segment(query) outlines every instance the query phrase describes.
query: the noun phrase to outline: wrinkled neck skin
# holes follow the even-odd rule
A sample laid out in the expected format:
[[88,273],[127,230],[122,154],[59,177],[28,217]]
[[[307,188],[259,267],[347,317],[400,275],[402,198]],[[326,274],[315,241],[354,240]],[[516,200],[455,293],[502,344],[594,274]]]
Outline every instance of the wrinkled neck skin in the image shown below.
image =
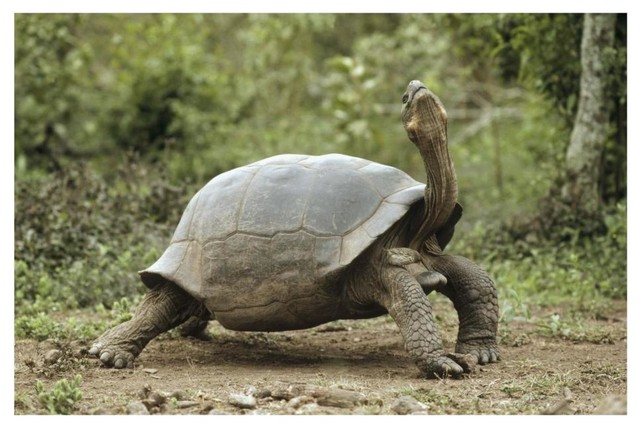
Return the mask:
[[409,138],[417,147],[422,157],[427,175],[427,184],[424,197],[426,217],[415,239],[425,242],[427,250],[439,252],[437,248],[432,248],[435,240],[427,238],[443,226],[451,214],[457,200],[457,182],[453,164],[448,147],[447,138],[447,116],[444,108],[437,97],[427,90],[421,90],[415,97],[405,116],[404,125]]

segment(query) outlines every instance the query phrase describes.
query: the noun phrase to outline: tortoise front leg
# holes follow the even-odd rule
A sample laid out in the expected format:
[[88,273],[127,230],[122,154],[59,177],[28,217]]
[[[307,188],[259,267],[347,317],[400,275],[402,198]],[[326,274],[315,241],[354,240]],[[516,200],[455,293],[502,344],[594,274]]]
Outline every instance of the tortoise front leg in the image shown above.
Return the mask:
[[406,350],[414,360],[419,369],[428,377],[445,376],[460,376],[464,371],[463,367],[444,354],[441,338],[433,318],[431,305],[424,291],[412,274],[402,267],[390,265],[381,273],[385,292],[380,298],[380,304],[385,307],[398,326],[404,339]]
[[192,316],[204,317],[206,310],[202,304],[171,282],[164,282],[148,292],[131,320],[125,322],[109,330],[101,335],[92,346],[88,353],[99,358],[105,366],[118,368],[132,368],[134,360],[151,340],[160,334],[180,325]]
[[435,289],[447,296],[453,303],[459,318],[459,326],[456,352],[474,355],[480,364],[495,362],[500,359],[496,338],[498,323],[498,301],[496,287],[486,271],[470,260],[460,256],[445,255],[425,257],[425,265],[444,275],[447,280],[446,284]]

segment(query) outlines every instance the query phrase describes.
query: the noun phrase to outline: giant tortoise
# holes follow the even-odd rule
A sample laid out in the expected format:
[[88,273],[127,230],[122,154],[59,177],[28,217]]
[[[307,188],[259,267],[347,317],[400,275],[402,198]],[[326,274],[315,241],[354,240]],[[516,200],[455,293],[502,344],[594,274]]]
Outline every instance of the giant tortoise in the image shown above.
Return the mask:
[[[398,169],[355,157],[335,154],[316,156],[286,154],[272,157],[217,175],[191,199],[164,254],[154,264],[139,274],[149,290],[133,318],[102,334],[88,351],[108,367],[129,368],[151,338],[185,323],[195,333],[205,328],[208,320],[216,319],[225,328],[243,331],[279,331],[308,328],[339,319],[363,319],[389,314],[400,328],[407,351],[425,377],[462,375],[470,354],[480,365],[499,360],[496,338],[498,318],[497,291],[487,273],[468,259],[443,253],[463,210],[457,202],[457,182],[447,143],[447,114],[439,99],[419,81],[411,81],[403,98],[401,117],[405,130],[424,160],[427,177],[426,186]],[[460,319],[455,353],[445,353],[426,294],[436,290],[451,299]]]

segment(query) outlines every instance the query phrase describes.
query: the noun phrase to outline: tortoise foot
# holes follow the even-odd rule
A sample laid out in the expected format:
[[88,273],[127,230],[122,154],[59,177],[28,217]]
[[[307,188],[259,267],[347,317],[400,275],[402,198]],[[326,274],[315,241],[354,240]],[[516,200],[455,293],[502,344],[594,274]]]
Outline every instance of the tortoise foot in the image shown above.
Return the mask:
[[460,364],[454,359],[456,355],[454,354],[450,354],[447,356],[442,356],[432,359],[425,367],[421,367],[421,370],[427,378],[441,378],[445,377],[460,378],[465,373],[469,372],[469,370],[465,368],[466,364]]
[[487,339],[481,340],[458,341],[456,348],[456,353],[473,355],[477,359],[477,363],[482,365],[490,363],[494,363],[500,360],[500,354],[495,339]]
[[142,349],[131,336],[129,333],[130,329],[127,321],[109,330],[102,335],[94,342],[89,351],[89,354],[97,357],[107,367],[111,367],[119,369],[128,368],[133,368],[134,359],[138,356]]

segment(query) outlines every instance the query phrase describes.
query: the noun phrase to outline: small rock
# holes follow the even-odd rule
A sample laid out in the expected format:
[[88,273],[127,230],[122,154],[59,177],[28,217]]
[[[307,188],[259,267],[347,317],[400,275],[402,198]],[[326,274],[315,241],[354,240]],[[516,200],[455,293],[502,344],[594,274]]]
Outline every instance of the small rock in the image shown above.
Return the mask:
[[364,394],[354,391],[344,390],[337,388],[319,388],[310,394],[316,399],[318,404],[322,406],[334,407],[346,409],[351,409],[358,406],[367,404],[367,399]]
[[571,401],[564,398],[549,406],[543,412],[543,414],[552,415],[570,415],[576,413],[571,407]]
[[64,354],[58,349],[52,349],[47,352],[44,357],[44,362],[49,365],[56,363],[62,356]]
[[142,369],[143,372],[151,374],[156,374],[158,371],[158,369],[148,368],[144,368],[146,369]]
[[165,403],[167,399],[166,394],[165,394],[156,391],[148,393],[148,398],[142,400],[142,403],[146,406],[148,410],[152,411],[152,408],[160,406]]
[[176,407],[180,409],[182,409],[192,407],[198,405],[198,403],[197,401],[193,401],[183,400],[181,401],[177,401],[176,403]]
[[367,404],[367,399],[365,395],[358,392],[345,390],[337,388],[326,388],[313,385],[299,384],[293,384],[277,383],[272,390],[272,398],[279,399],[290,400],[295,397],[302,396],[308,396],[314,398],[320,406],[344,408],[353,408],[356,406]]
[[395,413],[401,415],[414,414],[418,412],[426,412],[427,406],[417,400],[413,397],[409,396],[402,396],[393,402],[391,406],[391,410]]
[[146,399],[149,395],[151,391],[151,388],[149,384],[145,385],[139,390],[138,395],[140,399]]
[[144,398],[141,402],[147,409],[147,410],[151,412],[157,405],[153,400],[145,399]]
[[230,394],[229,401],[230,404],[236,407],[244,409],[253,409],[257,406],[257,402],[255,397],[242,394]]
[[249,385],[245,387],[245,395],[249,396],[253,396],[255,397],[258,391],[256,387],[252,385]]
[[312,397],[308,396],[299,396],[291,399],[287,404],[287,406],[292,408],[297,409],[304,405],[312,403],[316,402],[315,401]]
[[127,406],[127,414],[132,415],[148,415],[150,414],[147,408],[142,402],[138,401],[131,401]]
[[258,399],[270,397],[272,396],[272,392],[269,388],[265,388],[258,391],[253,395]]
[[154,401],[158,405],[164,404],[166,402],[167,398],[166,393],[156,392],[158,391],[154,391],[150,393],[148,397],[149,399]]
[[208,412],[208,415],[225,415],[228,414],[224,412],[216,409],[213,409]]

